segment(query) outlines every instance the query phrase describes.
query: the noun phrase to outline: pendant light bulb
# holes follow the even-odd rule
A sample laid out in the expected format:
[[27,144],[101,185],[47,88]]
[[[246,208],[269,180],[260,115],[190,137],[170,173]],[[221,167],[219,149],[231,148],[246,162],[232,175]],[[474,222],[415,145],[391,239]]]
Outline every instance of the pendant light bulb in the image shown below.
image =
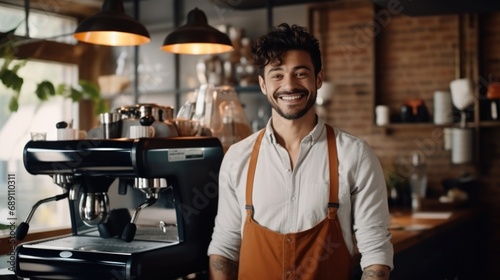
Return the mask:
[[205,13],[197,8],[195,8],[188,13],[187,18],[187,23],[170,33],[165,39],[162,47],[160,48],[164,51],[180,54],[193,54],[197,55],[206,54],[213,54],[229,52],[234,50],[228,35],[209,25]]
[[115,46],[133,46],[145,44],[150,42],[150,36],[145,26],[133,18],[127,15],[124,10],[123,3],[121,0],[105,0],[99,13],[84,20],[77,28],[74,34],[74,36],[77,40],[93,44]]

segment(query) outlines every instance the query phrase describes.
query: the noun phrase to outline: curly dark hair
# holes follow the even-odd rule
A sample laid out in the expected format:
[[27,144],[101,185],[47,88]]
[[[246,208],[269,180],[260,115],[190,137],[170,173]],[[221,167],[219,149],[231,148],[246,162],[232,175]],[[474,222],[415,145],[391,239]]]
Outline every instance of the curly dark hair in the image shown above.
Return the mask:
[[263,75],[263,68],[270,63],[276,63],[281,64],[282,62],[283,53],[290,50],[304,50],[310,54],[316,76],[322,68],[321,54],[318,40],[304,27],[293,24],[291,27],[288,23],[283,23],[273,28],[269,32],[253,42],[251,48],[253,64],[259,69],[259,74]]

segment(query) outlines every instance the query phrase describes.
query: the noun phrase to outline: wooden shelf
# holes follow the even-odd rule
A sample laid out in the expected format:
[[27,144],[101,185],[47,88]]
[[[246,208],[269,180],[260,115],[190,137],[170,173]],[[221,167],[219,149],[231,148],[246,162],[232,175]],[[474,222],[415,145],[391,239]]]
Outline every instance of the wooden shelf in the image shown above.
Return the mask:
[[[394,130],[409,130],[422,129],[445,128],[450,128],[459,127],[459,123],[440,124],[428,123],[391,123],[391,124],[380,126],[374,125],[377,127],[384,129],[385,133],[388,134]],[[467,128],[474,128],[475,126],[474,122],[467,122],[466,125]],[[500,122],[496,125],[500,127]]]
[[405,129],[424,128],[432,128],[438,126],[432,123],[393,123],[391,124],[386,125],[382,126],[378,126],[381,127],[389,129]]
[[500,121],[480,121],[479,124],[480,127],[500,127]]

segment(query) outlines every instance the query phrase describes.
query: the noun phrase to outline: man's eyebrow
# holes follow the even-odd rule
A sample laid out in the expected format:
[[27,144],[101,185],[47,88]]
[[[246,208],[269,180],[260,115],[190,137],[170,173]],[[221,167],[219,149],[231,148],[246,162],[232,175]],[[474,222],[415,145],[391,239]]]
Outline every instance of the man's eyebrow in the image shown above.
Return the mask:
[[[305,69],[309,71],[313,71],[310,68],[304,65],[298,65],[300,66],[295,66],[293,69],[293,71],[296,71],[301,69]],[[281,71],[284,69],[280,66],[275,66],[277,67],[272,67],[267,73],[267,74],[277,71]]]
[[283,69],[281,66],[276,66],[278,67],[273,67],[270,69],[269,70],[267,73],[268,74],[272,72],[284,70]]
[[302,69],[305,69],[309,71],[312,71],[310,68],[304,65],[300,65],[293,68],[294,71]]

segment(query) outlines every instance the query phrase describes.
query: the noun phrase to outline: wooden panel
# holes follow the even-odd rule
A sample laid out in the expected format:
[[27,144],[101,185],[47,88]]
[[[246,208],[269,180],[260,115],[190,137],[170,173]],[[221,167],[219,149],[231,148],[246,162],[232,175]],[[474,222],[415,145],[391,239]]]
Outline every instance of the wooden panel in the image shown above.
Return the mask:
[[[30,0],[29,3],[31,8],[44,12],[70,16],[82,19],[95,14],[100,11],[103,1],[97,0],[80,0],[76,1],[60,0]],[[25,0],[2,0],[0,2],[16,6],[24,7]]]

